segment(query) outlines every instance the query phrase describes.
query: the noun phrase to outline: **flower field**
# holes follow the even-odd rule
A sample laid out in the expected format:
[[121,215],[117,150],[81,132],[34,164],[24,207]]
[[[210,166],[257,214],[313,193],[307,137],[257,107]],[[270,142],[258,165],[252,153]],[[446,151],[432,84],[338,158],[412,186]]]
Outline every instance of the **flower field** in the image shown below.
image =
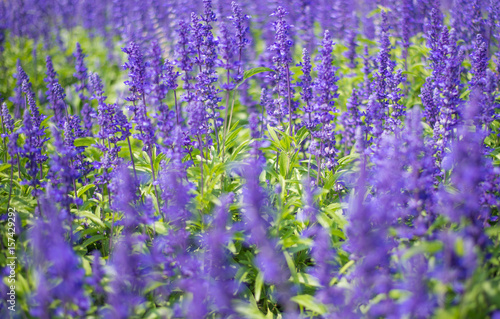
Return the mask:
[[0,169],[0,318],[253,318],[257,319],[340,318],[457,318],[500,319],[500,2],[496,0],[235,0],[74,0],[0,0],[0,92],[1,114]]

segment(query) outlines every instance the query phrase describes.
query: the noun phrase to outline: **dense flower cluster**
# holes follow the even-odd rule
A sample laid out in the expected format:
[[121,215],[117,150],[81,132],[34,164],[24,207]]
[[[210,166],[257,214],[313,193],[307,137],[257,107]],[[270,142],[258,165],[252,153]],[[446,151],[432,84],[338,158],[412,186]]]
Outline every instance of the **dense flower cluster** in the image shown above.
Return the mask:
[[0,196],[7,211],[0,211],[0,230],[10,236],[2,244],[0,292],[8,293],[9,260],[16,258],[16,304],[13,313],[5,298],[0,300],[0,317],[67,318],[449,318],[499,318],[500,204],[500,6],[497,1],[429,0],[374,1],[316,0],[265,1],[191,0],[146,1],[82,0],[74,1],[0,1],[0,68],[5,76],[1,78]]

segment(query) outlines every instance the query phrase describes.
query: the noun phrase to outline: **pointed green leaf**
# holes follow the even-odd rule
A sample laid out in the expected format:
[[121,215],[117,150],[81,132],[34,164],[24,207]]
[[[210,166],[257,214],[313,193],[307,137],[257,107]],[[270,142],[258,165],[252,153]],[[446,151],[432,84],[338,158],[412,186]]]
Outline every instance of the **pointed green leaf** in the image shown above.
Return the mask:
[[78,188],[77,195],[79,197],[80,197],[88,190],[93,187],[95,187],[95,185],[93,184],[89,184],[84,186],[79,189]]
[[323,314],[327,312],[327,307],[323,304],[316,300],[313,296],[309,295],[299,295],[291,298],[291,300],[304,307],[307,309],[319,314]]
[[263,274],[262,272],[259,272],[256,278],[255,283],[255,291],[254,293],[256,301],[259,301],[260,299],[262,289],[264,281]]
[[79,147],[86,146],[90,146],[96,143],[96,139],[92,137],[81,137],[83,138],[79,138],[75,139],[74,144],[74,146]]
[[102,235],[98,235],[90,238],[83,242],[81,246],[84,247],[86,247],[91,244],[97,241],[101,240],[106,239],[106,236]]

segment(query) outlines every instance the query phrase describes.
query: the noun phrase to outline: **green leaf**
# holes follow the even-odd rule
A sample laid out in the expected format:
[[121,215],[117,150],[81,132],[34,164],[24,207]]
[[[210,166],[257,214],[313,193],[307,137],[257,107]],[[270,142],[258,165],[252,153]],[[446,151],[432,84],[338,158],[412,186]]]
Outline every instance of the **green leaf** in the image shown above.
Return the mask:
[[93,187],[95,187],[95,185],[93,184],[89,184],[84,186],[79,189],[78,188],[77,195],[79,197],[80,197],[88,190]]
[[383,11],[388,12],[393,11],[389,8],[381,5],[377,5],[377,8],[371,11],[371,12],[366,16],[370,18],[382,12]]
[[235,88],[234,90],[236,90],[240,86],[249,78],[257,74],[264,72],[276,72],[276,71],[270,68],[264,67],[256,67],[258,68],[253,68],[244,72],[243,79]]
[[78,214],[81,217],[85,217],[89,219],[95,224],[99,226],[104,228],[106,227],[104,223],[95,215],[92,213],[88,211],[79,211]]
[[11,164],[7,163],[3,163],[5,164],[0,165],[0,172],[5,170],[6,169],[10,168],[11,166]]
[[84,247],[86,247],[91,244],[97,241],[102,240],[107,238],[106,236],[102,235],[95,235],[97,236],[92,236],[92,237],[84,241],[81,246]]
[[160,287],[167,285],[169,283],[165,282],[154,281],[150,283],[149,283],[144,292],[146,294]]
[[291,255],[286,251],[284,251],[284,255],[288,266],[292,276],[296,285],[300,284],[299,277],[298,277],[295,265]]
[[264,281],[263,273],[261,272],[259,272],[256,278],[255,283],[255,289],[254,293],[256,301],[259,301],[260,299],[262,289]]
[[315,287],[321,287],[321,285],[317,279],[317,278],[314,277],[307,273],[298,273],[299,282],[304,285]]
[[307,309],[319,314],[323,314],[327,312],[328,310],[326,306],[315,299],[313,296],[309,295],[299,295],[291,298],[291,300],[304,307]]
[[92,137],[82,137],[84,138],[79,138],[75,139],[74,144],[74,146],[79,147],[86,146],[90,146],[96,143],[96,139]]
[[277,141],[279,141],[279,139],[274,128],[268,124],[267,126],[268,130],[268,132],[273,141],[279,142]]
[[276,72],[273,69],[265,67],[255,67],[257,68],[253,68],[244,72],[243,81],[259,73],[266,72]]
[[377,42],[363,37],[361,37],[359,38],[359,42],[360,42],[367,45],[376,46],[377,44]]
[[355,263],[354,260],[351,260],[345,264],[340,270],[339,273],[341,274],[345,273],[348,268],[349,268]]
[[235,306],[235,310],[241,315],[245,318],[254,319],[266,319],[266,316],[254,305],[242,302],[237,302]]
[[413,256],[419,254],[424,253],[433,254],[441,250],[443,246],[443,243],[438,241],[431,241],[427,242],[422,242],[419,244],[410,248],[403,254],[402,258],[403,260],[407,260]]

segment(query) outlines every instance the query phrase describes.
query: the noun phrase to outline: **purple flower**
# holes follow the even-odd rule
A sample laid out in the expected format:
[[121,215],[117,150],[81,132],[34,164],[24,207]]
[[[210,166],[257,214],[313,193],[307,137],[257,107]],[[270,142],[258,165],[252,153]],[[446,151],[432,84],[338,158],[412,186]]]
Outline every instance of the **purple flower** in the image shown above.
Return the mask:
[[25,134],[25,142],[21,152],[22,156],[27,159],[26,166],[26,170],[31,179],[23,183],[33,187],[32,194],[33,196],[37,196],[41,194],[39,187],[43,187],[43,183],[39,174],[40,170],[39,165],[46,161],[47,157],[42,154],[43,143],[49,139],[44,137],[44,129],[35,126],[34,120],[30,113],[25,111],[23,125],[21,132]]
[[104,266],[102,265],[103,261],[98,250],[97,252],[97,250],[92,253],[93,257],[92,266],[92,272],[91,276],[86,278],[86,284],[90,285],[94,291],[98,294],[104,294],[104,290],[102,284],[102,282],[105,276]]
[[[437,235],[438,240],[443,243],[443,247],[441,251],[435,255],[437,262],[434,269],[430,275],[443,283],[451,285],[454,291],[460,294],[464,293],[465,285],[466,281],[473,275],[478,263],[473,241],[469,238],[463,238],[459,235],[450,231],[446,231]],[[458,252],[456,248],[461,246],[463,252]]]
[[455,0],[451,9],[451,25],[457,32],[457,36],[467,44],[467,49],[471,49],[474,38],[477,34],[484,33],[484,22],[482,16],[482,10],[480,1],[476,0],[471,1],[459,0]]
[[372,65],[372,59],[369,53],[368,45],[367,47],[366,45],[364,49],[363,62],[363,70],[364,78],[361,97],[362,96],[364,100],[368,100],[372,94],[372,86],[370,77],[372,70],[371,71]]
[[355,60],[357,56],[356,51],[357,46],[356,39],[358,32],[358,20],[355,14],[353,12],[353,14],[350,20],[351,20],[351,26],[345,30],[346,35],[346,39],[345,39],[348,50],[345,54],[346,58],[348,58],[349,62],[348,66],[351,68],[355,68],[357,64]]
[[131,42],[124,48],[121,50],[126,53],[129,60],[122,66],[124,70],[129,70],[128,74],[130,79],[124,82],[129,88],[131,95],[125,99],[128,101],[133,102],[134,106],[130,109],[135,113],[137,110],[137,103],[145,98],[146,86],[146,65],[143,56],[139,47],[135,42]]
[[74,73],[74,77],[79,81],[76,86],[76,92],[79,93],[79,97],[83,104],[81,111],[85,129],[85,136],[92,136],[92,125],[93,127],[92,119],[94,116],[95,112],[89,103],[90,97],[85,94],[85,90],[87,90],[87,94],[90,95],[90,91],[88,75],[87,68],[84,60],[86,55],[83,52],[79,43],[77,43],[76,50],[74,54],[76,61],[75,65],[76,73]]
[[80,177],[80,173],[75,165],[74,160],[77,155],[76,149],[74,147],[72,142],[70,145],[66,142],[70,134],[69,122],[65,122],[64,135],[65,142],[61,138],[61,133],[54,129],[53,130],[54,143],[57,153],[54,154],[51,159],[51,165],[49,175],[51,186],[47,191],[47,195],[61,206],[59,214],[70,220],[70,225],[73,219],[70,215],[70,205],[74,203],[82,205],[83,201],[75,196],[68,195],[72,191],[76,192],[76,180]]
[[400,24],[402,45],[404,49],[402,57],[405,61],[405,70],[406,68],[406,61],[408,54],[408,50],[411,44],[410,39],[414,32],[413,25],[414,21],[412,13],[413,13],[415,9],[412,0],[403,0],[402,5],[400,18],[401,22]]
[[211,22],[216,21],[215,15],[212,10],[211,5],[211,1],[204,0],[204,14],[199,18],[196,14],[192,13],[191,18],[191,29],[193,36],[191,44],[197,54],[195,62],[198,66],[199,71],[196,77],[195,89],[197,93],[196,98],[203,103],[206,109],[207,121],[212,118],[217,137],[218,128],[222,123],[222,119],[220,119],[218,110],[223,108],[217,104],[222,100],[218,95],[221,91],[216,88],[215,84],[218,80],[218,76],[215,68],[218,63],[217,54],[217,41],[212,33],[212,29]]
[[221,35],[218,39],[218,47],[220,54],[221,59],[219,63],[219,66],[225,69],[227,74],[227,78],[226,83],[221,84],[221,88],[227,91],[233,90],[236,85],[234,82],[230,80],[231,71],[233,72],[237,71],[235,69],[239,67],[238,63],[234,61],[235,47],[236,49],[235,40],[232,34],[230,34],[226,24],[221,22],[220,27],[220,31]]
[[309,0],[299,0],[296,4],[298,7],[298,14],[297,29],[302,43],[309,52],[313,52],[314,48],[316,44],[316,40],[314,31],[315,15],[315,11],[314,2]]
[[4,127],[7,131],[6,133],[7,135],[12,132],[14,131],[14,121],[11,116],[8,108],[6,103],[4,101],[1,106],[1,111],[2,123]]
[[56,124],[62,123],[63,119],[66,114],[66,106],[64,102],[65,95],[64,90],[59,83],[57,77],[58,75],[54,69],[51,57],[47,55],[46,62],[47,71],[46,74],[46,78],[43,79],[47,83],[46,88],[47,88],[46,95],[49,102],[50,107],[54,113],[54,118]]
[[35,98],[35,94],[32,89],[32,85],[29,78],[19,64],[18,71],[19,77],[23,79],[21,88],[23,93],[25,94],[31,115],[33,118],[34,124],[36,127],[40,127],[42,122],[45,118],[45,116],[39,112],[39,110],[36,104]]
[[337,111],[334,99],[338,98],[338,88],[337,84],[338,78],[336,74],[338,68],[333,65],[333,42],[329,31],[327,30],[321,44],[318,58],[320,61],[318,65],[315,69],[319,75],[313,83],[314,92],[316,96],[316,103],[315,107],[316,111],[315,118],[317,122],[321,124],[321,130],[312,132],[312,135],[320,140],[320,151],[321,157],[325,159],[324,165],[329,169],[333,169],[336,164],[335,156],[337,152],[335,146],[335,132],[334,115]]
[[337,112],[334,99],[338,97],[337,91],[338,87],[336,84],[339,79],[336,74],[338,68],[333,65],[333,42],[329,31],[325,31],[324,37],[321,43],[321,47],[319,50],[319,56],[316,58],[320,61],[318,65],[315,69],[318,75],[313,85],[316,98],[316,105],[317,113],[316,115],[320,123],[324,125],[330,123],[333,119],[333,113]]
[[79,43],[77,43],[76,47],[76,51],[74,54],[75,60],[75,67],[76,71],[74,74],[74,76],[79,82],[76,87],[76,90],[79,94],[79,98],[83,101],[87,100],[87,97],[85,95],[85,90],[89,91],[87,82],[88,78],[87,68],[84,60],[86,56],[83,52]]
[[235,272],[230,265],[230,260],[229,253],[225,247],[231,239],[231,231],[225,230],[231,215],[229,209],[234,199],[234,195],[231,193],[220,197],[221,203],[216,209],[211,229],[204,239],[206,247],[206,261],[208,268],[207,272],[210,277],[210,291],[214,292],[216,297],[213,300],[218,309],[218,313],[228,315],[234,313],[231,302],[234,297],[234,292],[237,291],[237,284],[234,278]]
[[302,211],[302,215],[304,219],[309,221],[310,226],[317,221],[317,215],[319,211],[318,205],[315,201],[315,196],[317,195],[318,191],[315,186],[313,181],[307,179],[302,180],[303,190],[303,203],[304,203]]
[[473,76],[470,82],[471,90],[478,86],[482,89],[484,87],[486,80],[486,70],[488,69],[488,65],[489,59],[487,51],[487,43],[483,39],[483,37],[478,33],[474,42],[474,47],[473,51],[470,56],[472,68],[472,72]]
[[24,80],[28,79],[28,77],[22,68],[20,60],[18,58],[17,63],[17,73],[14,74],[14,78],[16,78],[16,85],[14,89],[14,95],[8,99],[14,104],[14,117],[17,119],[21,118],[21,112],[26,106],[26,101],[22,95],[23,91],[22,90],[22,85]]
[[279,108],[280,117],[280,122],[287,113],[289,116],[289,131],[291,135],[293,113],[295,109],[295,104],[292,100],[293,91],[290,80],[291,76],[291,72],[289,66],[292,61],[291,49],[293,44],[290,34],[292,26],[287,23],[285,17],[288,13],[283,7],[279,6],[271,15],[276,17],[277,19],[273,24],[275,32],[275,42],[267,48],[274,53],[272,60],[277,70],[272,76],[277,84],[276,91],[279,97],[275,103],[277,108]]
[[[483,191],[483,187],[488,178],[491,173],[492,166],[489,159],[485,157],[482,151],[485,134],[480,128],[475,132],[471,132],[465,124],[459,131],[462,138],[456,141],[451,145],[452,151],[451,158],[453,162],[453,170],[451,176],[451,181],[457,191],[449,194],[445,189],[441,190],[441,194],[443,205],[442,209],[444,214],[449,217],[452,221],[458,223],[464,219],[470,223],[466,226],[465,230],[472,239],[475,244],[483,247],[487,244],[488,239],[483,230],[485,222],[489,218],[490,210],[488,206],[482,204]],[[466,119],[471,119],[475,117],[475,113],[474,108],[479,108],[480,106],[473,105],[478,101],[472,101],[468,108]]]
[[174,91],[175,105],[176,108],[175,111],[169,109],[167,105],[160,110],[158,117],[158,126],[159,136],[163,138],[163,143],[167,146],[171,144],[170,136],[174,128],[174,117],[176,117],[176,123],[179,124],[182,118],[182,113],[177,100],[177,95],[176,91],[178,86],[177,79],[180,74],[179,72],[175,71],[173,62],[166,60],[163,66],[163,72],[162,76],[166,89],[169,90]]
[[190,218],[190,213],[188,209],[188,205],[193,195],[191,192],[194,186],[186,180],[186,164],[182,162],[185,153],[184,148],[183,134],[179,127],[176,127],[173,134],[174,138],[173,151],[170,155],[171,159],[168,165],[162,162],[162,169],[159,173],[159,184],[161,188],[164,202],[162,209],[164,215],[169,222],[179,229],[185,229],[186,221]]
[[194,87],[192,81],[193,77],[190,73],[193,69],[193,61],[192,56],[194,52],[194,49],[191,45],[190,39],[192,36],[190,30],[189,24],[184,22],[185,21],[180,21],[177,31],[178,37],[178,41],[175,49],[178,62],[178,66],[183,72],[182,79],[184,83],[183,87],[185,91],[181,99],[189,103],[193,100],[194,96]]
[[269,227],[268,222],[264,219],[266,209],[265,208],[267,200],[264,190],[259,184],[259,176],[261,171],[261,167],[255,163],[255,159],[251,159],[242,170],[246,181],[243,187],[242,193],[243,197],[243,209],[245,225],[245,229],[250,233],[249,243],[255,245],[259,251],[256,256],[254,262],[263,275],[265,282],[276,285],[278,301],[283,304],[288,313],[292,308],[288,301],[290,297],[290,288],[287,281],[290,275],[283,255],[275,240],[269,237],[268,231]]
[[429,271],[426,258],[422,255],[417,255],[402,263],[404,279],[402,285],[403,289],[411,293],[409,297],[405,299],[399,307],[400,315],[409,315],[413,318],[427,318],[431,316],[437,306],[437,300],[431,295],[431,291],[428,287],[427,278]]
[[122,213],[124,217],[121,223],[124,227],[123,231],[126,235],[126,237],[132,234],[141,224],[141,213],[138,208],[139,196],[137,195],[138,189],[138,185],[137,180],[131,176],[127,167],[123,165],[114,169],[112,180],[109,186],[109,188],[112,193],[111,209],[116,211]]
[[144,302],[143,290],[145,287],[145,274],[141,272],[141,254],[134,248],[142,244],[142,236],[134,237],[127,232],[124,237],[120,239],[115,248],[110,263],[110,269],[112,272],[111,281],[109,285],[112,289],[108,296],[108,302],[111,307],[104,310],[104,316],[109,318],[118,319],[122,319],[130,317],[135,312],[135,308]]
[[[128,108],[135,114],[131,122],[136,124],[136,129],[140,132],[134,136],[142,141],[144,145],[143,150],[150,153],[156,142],[155,130],[147,114],[146,97],[145,98],[147,77],[146,66],[143,56],[137,44],[131,41],[126,48],[122,48],[122,51],[126,53],[128,57],[128,61],[122,67],[129,70],[129,76],[130,80],[123,82],[128,86],[132,96],[127,97],[126,100],[134,103]],[[163,93],[156,97],[157,100],[162,97]]]
[[[392,288],[392,283],[390,273],[390,251],[394,248],[394,244],[387,236],[389,227],[394,219],[387,215],[391,213],[374,200],[370,201],[365,201],[366,183],[365,156],[361,152],[361,172],[355,192],[351,201],[349,211],[347,217],[349,224],[345,231],[347,238],[347,244],[344,248],[351,254],[350,258],[356,261],[356,267],[349,275],[350,279],[354,280],[354,289],[351,302],[356,309],[359,304],[364,304],[376,294],[383,293],[388,293]],[[370,308],[370,312],[374,317],[390,315],[395,308],[393,303],[391,307],[380,308],[382,304],[378,307]]]
[[331,244],[332,240],[327,229],[317,226],[316,234],[314,238],[314,242],[311,251],[311,255],[314,260],[314,265],[310,271],[313,276],[317,278],[321,287],[316,291],[315,296],[318,300],[324,304],[331,305],[340,308],[342,312],[346,310],[343,309],[344,299],[342,288],[335,286],[331,287],[330,283],[338,274],[338,266],[336,261],[335,263],[336,252]]
[[176,64],[175,62],[169,60],[165,60],[165,62],[163,66],[163,72],[162,76],[167,89],[170,90],[176,90],[178,86],[177,79],[179,77],[180,73],[176,71],[175,70],[174,68]]
[[360,108],[361,101],[359,99],[359,94],[357,89],[354,89],[351,96],[348,100],[347,105],[347,110],[341,114],[339,120],[343,127],[344,131],[342,135],[342,140],[346,148],[354,146],[355,141],[356,129],[363,127],[363,123],[361,117],[364,115]]
[[[249,28],[248,28],[247,24],[250,17],[247,15],[242,13],[242,11],[240,7],[237,3],[233,1],[231,5],[233,15],[229,17],[233,24],[235,31],[235,36],[236,40],[235,45],[238,50],[238,57],[239,55],[238,61],[241,61],[244,48],[249,44],[249,40],[246,37]],[[234,78],[237,82],[242,79],[238,77]],[[240,76],[240,72],[237,72],[237,75]],[[238,65],[238,70],[240,70],[240,65]]]
[[425,28],[425,35],[427,42],[427,46],[431,49],[430,58],[432,62],[436,65],[441,61],[439,61],[440,43],[440,38],[443,28],[443,15],[439,8],[432,8],[431,11],[430,16],[426,23]]
[[310,56],[308,51],[304,47],[302,57],[303,61],[296,66],[300,66],[303,74],[300,78],[301,82],[297,82],[297,86],[302,88],[300,94],[305,104],[303,108],[304,116],[303,122],[304,122],[306,127],[311,131],[316,125],[316,119],[314,116],[314,108],[313,81],[311,75],[311,71],[312,69]]
[[[65,313],[72,316],[84,316],[90,305],[90,301],[84,289],[84,281],[85,271],[81,265],[79,257],[74,252],[70,244],[65,240],[65,230],[63,226],[63,218],[48,198],[42,197],[40,200],[43,213],[47,220],[39,219],[35,220],[34,225],[29,231],[29,236],[34,258],[33,263],[37,277],[37,283],[30,312],[34,317],[47,318],[55,316],[59,313]],[[62,302],[54,309],[49,309],[52,300],[58,300]]]
[[[456,36],[453,29],[449,36],[449,43],[444,48],[445,54],[444,67],[442,71],[444,75],[438,84],[440,88],[442,96],[440,104],[440,114],[438,119],[439,125],[434,125],[434,137],[436,145],[437,162],[439,167],[444,155],[445,146],[448,147],[454,134],[453,131],[457,126],[460,119],[461,109],[463,102],[460,97],[461,90],[464,86],[460,82],[461,78],[462,68],[461,64],[464,58],[464,51],[456,45]],[[433,119],[433,108],[429,108],[425,115]],[[434,102],[429,101],[428,104],[429,105]],[[442,32],[447,32],[445,28]]]
[[164,75],[163,73],[164,69],[162,63],[162,51],[160,46],[158,42],[155,41],[152,43],[150,55],[152,57],[149,70],[150,87],[149,89],[151,102],[153,105],[158,107],[158,110],[163,111],[163,101],[165,98],[167,93],[167,89],[166,85],[162,81]]

